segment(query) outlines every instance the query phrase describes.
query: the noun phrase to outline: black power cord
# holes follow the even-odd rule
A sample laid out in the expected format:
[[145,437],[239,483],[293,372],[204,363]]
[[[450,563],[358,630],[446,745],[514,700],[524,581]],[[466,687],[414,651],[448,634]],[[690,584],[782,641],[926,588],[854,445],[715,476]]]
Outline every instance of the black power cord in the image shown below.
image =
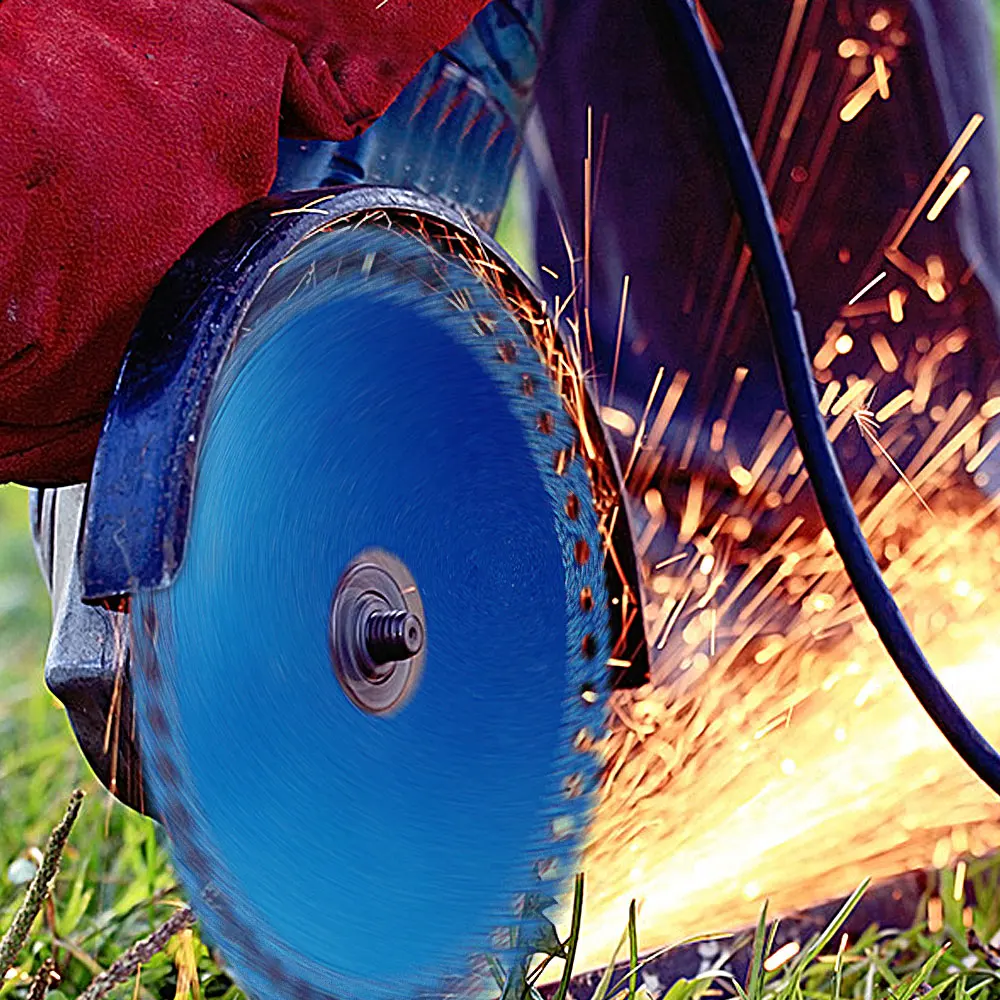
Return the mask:
[[[725,166],[742,221],[765,306],[782,387],[798,443],[822,514],[859,598],[891,658],[929,716],[968,766],[995,792],[1000,793],[1000,755],[968,719],[938,679],[919,646],[886,583],[866,541],[828,437],[815,388],[812,368],[793,285],[749,138],[722,67],[704,31],[693,3],[688,0],[666,0],[674,27],[684,45],[692,72],[725,159]],[[666,30],[659,9],[653,12],[657,28]]]

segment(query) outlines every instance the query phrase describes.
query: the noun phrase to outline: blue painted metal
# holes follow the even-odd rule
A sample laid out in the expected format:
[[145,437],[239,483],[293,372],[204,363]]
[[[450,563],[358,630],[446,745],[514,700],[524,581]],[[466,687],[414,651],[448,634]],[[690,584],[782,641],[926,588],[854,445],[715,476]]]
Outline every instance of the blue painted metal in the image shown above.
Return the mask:
[[[241,324],[275,265],[300,243],[338,219],[378,210],[408,217],[439,220],[456,233],[466,233],[506,271],[510,281],[531,297],[531,284],[488,235],[470,233],[457,213],[442,204],[402,190],[360,187],[336,190],[306,213],[295,210],[318,200],[315,191],[262,202],[229,216],[206,233],[165,277],[134,332],[105,422],[92,475],[80,561],[83,599],[89,603],[115,600],[137,590],[168,586],[176,573],[184,554],[194,468],[211,390]],[[649,672],[641,615],[636,613],[640,589],[629,520],[625,512],[615,520],[612,546],[606,560],[606,588],[614,603],[615,657],[632,662],[630,669],[615,671],[617,683],[640,684]],[[586,417],[590,434],[614,483],[622,480],[595,405],[588,399]]]
[[[190,531],[183,563],[168,588],[142,587],[133,600],[135,694],[147,781],[171,836],[178,872],[210,938],[219,942],[241,983],[257,998],[392,998],[482,995],[482,969],[469,958],[497,951],[497,929],[516,930],[518,945],[498,948],[509,967],[524,952],[539,918],[517,907],[524,894],[555,894],[572,872],[597,785],[600,762],[579,740],[604,728],[610,634],[599,537],[586,468],[579,457],[557,471],[556,455],[573,446],[577,432],[525,330],[473,273],[402,230],[344,227],[301,243],[262,286],[207,398],[201,445],[194,457]],[[360,711],[340,688],[331,664],[328,630],[331,599],[346,563],[370,546],[384,547],[405,562],[419,588],[426,621],[426,660],[417,690],[398,713],[375,717]]]
[[545,14],[544,0],[495,0],[476,17],[464,34],[431,59],[375,124],[353,140],[336,143],[282,139],[279,144],[279,167],[272,193],[314,189],[337,184],[367,183],[403,187],[439,197],[468,215],[482,230],[494,231],[521,147],[521,137],[541,53]]
[[300,241],[332,219],[371,207],[426,209],[426,201],[403,191],[345,190],[323,203],[328,216],[293,211],[316,198],[315,192],[266,201],[232,214],[206,232],[167,274],[133,332],[103,428],[92,475],[82,555],[83,598],[91,602],[169,583],[182,558],[193,468],[209,393],[241,320],[274,266]]

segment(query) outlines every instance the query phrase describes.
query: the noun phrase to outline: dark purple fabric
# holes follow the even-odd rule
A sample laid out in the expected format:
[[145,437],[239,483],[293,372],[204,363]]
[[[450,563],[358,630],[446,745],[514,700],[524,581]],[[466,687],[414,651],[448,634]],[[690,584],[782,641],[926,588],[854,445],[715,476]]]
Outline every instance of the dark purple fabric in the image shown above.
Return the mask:
[[[612,369],[622,278],[630,274],[630,296],[618,381],[618,401],[640,409],[660,365],[693,373],[678,415],[679,426],[705,406],[697,386],[721,398],[736,365],[750,366],[733,432],[748,449],[781,401],[756,288],[746,280],[716,353],[710,345],[726,311],[726,298],[736,261],[731,254],[720,290],[713,295],[713,281],[726,247],[733,209],[725,174],[678,44],[659,45],[653,26],[663,1],[555,0],[555,17],[537,90],[545,142],[530,142],[538,207],[538,260],[561,274],[559,281],[543,276],[550,294],[569,292],[568,271],[557,215],[564,218],[579,253],[583,246],[583,176],[588,106],[592,106],[594,159],[607,114],[607,136],[593,220],[591,290],[599,383],[606,398]],[[907,322],[883,331],[901,351],[920,333],[949,322],[972,330],[978,345],[961,356],[968,384],[983,392],[995,373],[997,348],[997,275],[1000,264],[1000,194],[991,38],[981,0],[916,0],[909,4],[853,5],[831,1],[806,4],[787,79],[761,158],[765,175],[795,89],[811,58],[818,60],[782,166],[776,173],[772,200],[785,240],[810,343],[817,349],[842,305],[860,288],[897,213],[912,206],[972,112],[984,113],[986,120],[959,162],[970,165],[974,174],[937,223],[917,226],[906,245],[915,256],[939,251],[954,289],[940,309],[921,293],[911,296]],[[772,73],[794,5],[783,0],[705,0],[703,6],[722,47],[720,55],[752,135],[758,129]],[[829,157],[816,177],[807,175],[827,124],[843,104],[844,94],[872,73],[870,57],[862,75],[845,83],[848,61],[838,54],[838,43],[852,36],[894,49],[890,100],[873,99],[852,122],[838,124]],[[892,9],[893,25],[878,34],[865,20],[881,5]],[[863,372],[874,360],[870,352],[845,359],[836,373]],[[976,266],[976,276],[960,290],[956,282],[969,263]],[[912,283],[886,264],[892,285]],[[811,192],[804,214],[797,216],[798,201]],[[685,434],[674,432],[679,453]]]

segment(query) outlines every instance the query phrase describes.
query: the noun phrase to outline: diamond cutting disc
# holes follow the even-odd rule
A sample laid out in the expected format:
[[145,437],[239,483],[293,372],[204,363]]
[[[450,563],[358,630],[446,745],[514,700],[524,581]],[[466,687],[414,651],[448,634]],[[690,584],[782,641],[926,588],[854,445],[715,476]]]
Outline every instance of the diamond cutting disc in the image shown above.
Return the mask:
[[595,786],[598,762],[580,743],[603,730],[608,621],[600,541],[584,464],[556,460],[575,440],[574,428],[533,345],[513,315],[470,269],[411,235],[364,225],[315,235],[281,263],[255,300],[215,389],[198,457],[185,558],[169,588],[140,592],[134,598],[135,696],[149,790],[170,834],[176,866],[208,939],[221,950],[239,983],[257,998],[478,996],[490,991],[483,956],[497,954],[508,969],[526,947],[540,903],[572,875]]

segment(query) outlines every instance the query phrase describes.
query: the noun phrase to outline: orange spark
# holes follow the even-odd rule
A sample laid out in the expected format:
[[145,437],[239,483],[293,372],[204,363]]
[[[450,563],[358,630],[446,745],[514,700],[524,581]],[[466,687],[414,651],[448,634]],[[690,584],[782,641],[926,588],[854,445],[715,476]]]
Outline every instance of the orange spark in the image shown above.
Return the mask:
[[800,950],[800,945],[798,941],[789,941],[774,952],[764,961],[763,967],[766,972],[774,972],[796,956]]
[[890,244],[889,249],[897,249],[923,211],[938,186],[944,178],[984,120],[983,114],[974,113],[944,159]]
[[[905,303],[907,296],[906,290],[902,288],[894,288],[889,294],[888,301],[890,316],[893,322],[897,324],[901,323],[904,318],[904,312],[903,307]],[[885,369],[888,371],[895,369]]]
[[949,181],[928,212],[927,219],[932,222],[936,220],[950,200],[968,178],[971,173],[970,169],[963,165],[957,170],[955,174]]
[[[898,368],[898,360],[891,346],[885,336],[879,332],[875,332],[870,339],[870,343],[878,361],[885,372],[890,373],[895,372]],[[890,292],[890,304],[892,300]]]
[[[855,119],[879,90],[879,79],[877,73],[872,73],[858,88],[849,95],[840,112],[840,120],[847,123]],[[891,75],[891,71],[886,67],[886,80]]]
[[613,405],[617,378],[620,351],[623,334],[628,297],[630,276],[626,274],[623,279],[620,306],[613,366],[609,397],[609,405]]
[[883,100],[888,100],[890,96],[889,85],[888,86],[889,72],[884,58],[880,53],[876,53],[873,59],[874,67],[874,74],[876,78],[878,93]]

